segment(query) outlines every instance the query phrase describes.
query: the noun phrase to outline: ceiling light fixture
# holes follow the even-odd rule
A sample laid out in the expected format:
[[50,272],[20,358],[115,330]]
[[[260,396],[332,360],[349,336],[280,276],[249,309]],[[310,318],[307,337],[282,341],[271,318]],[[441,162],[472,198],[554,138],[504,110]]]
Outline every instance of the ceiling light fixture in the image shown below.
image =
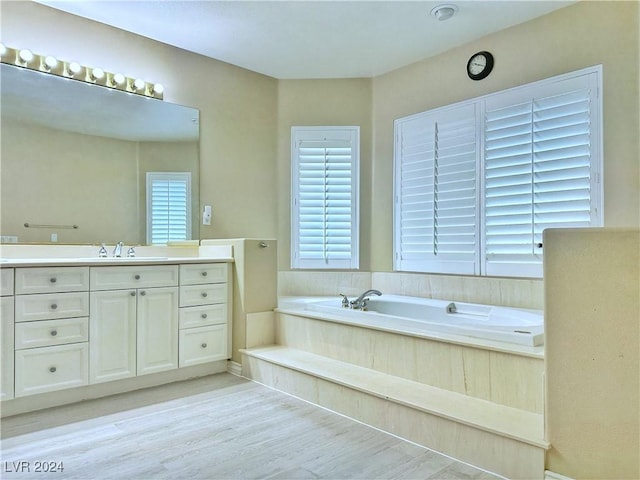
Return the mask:
[[453,17],[457,13],[458,9],[457,5],[451,4],[443,4],[435,7],[431,10],[430,14],[440,21],[444,21],[449,19]]
[[53,75],[124,91],[162,100],[164,90],[161,85],[146,82],[142,79],[131,78],[119,73],[109,73],[100,68],[91,68],[75,62],[67,62],[48,55],[35,54],[27,49],[19,49],[8,47],[0,42],[0,62]]

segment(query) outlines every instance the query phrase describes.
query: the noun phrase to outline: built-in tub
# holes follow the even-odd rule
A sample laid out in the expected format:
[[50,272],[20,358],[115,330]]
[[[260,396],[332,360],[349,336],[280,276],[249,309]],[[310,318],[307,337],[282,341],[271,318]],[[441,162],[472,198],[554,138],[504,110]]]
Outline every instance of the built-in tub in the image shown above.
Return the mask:
[[478,338],[486,340],[511,343],[533,347],[544,344],[544,324],[542,311],[438,300],[415,297],[383,294],[379,297],[370,297],[366,311],[343,308],[340,298],[329,300],[325,299],[305,302],[305,310],[322,314],[328,314],[332,320],[337,321],[341,319],[350,324],[361,324],[365,326],[415,334],[435,332]]

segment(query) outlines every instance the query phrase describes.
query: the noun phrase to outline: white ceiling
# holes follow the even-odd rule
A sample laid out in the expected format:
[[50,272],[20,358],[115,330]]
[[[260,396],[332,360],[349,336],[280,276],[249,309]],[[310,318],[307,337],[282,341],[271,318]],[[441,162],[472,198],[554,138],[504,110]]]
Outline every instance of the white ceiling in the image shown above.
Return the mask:
[[[355,0],[314,1],[240,0],[217,1],[179,0],[94,0],[72,1],[36,0],[45,5],[129,31],[137,34],[280,79],[369,77],[376,76],[443,52],[454,47],[567,6],[576,0],[492,1],[478,0],[450,2],[385,0],[371,1]],[[446,21],[439,21],[429,13],[436,5],[454,3],[458,8],[457,15]]]

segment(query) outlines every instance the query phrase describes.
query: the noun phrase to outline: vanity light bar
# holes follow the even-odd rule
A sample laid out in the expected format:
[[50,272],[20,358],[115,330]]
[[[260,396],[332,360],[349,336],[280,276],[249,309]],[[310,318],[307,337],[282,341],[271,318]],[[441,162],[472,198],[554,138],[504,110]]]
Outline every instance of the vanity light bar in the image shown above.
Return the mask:
[[147,82],[139,78],[131,78],[119,73],[106,72],[102,68],[83,66],[76,62],[70,62],[59,60],[52,56],[36,54],[27,49],[18,49],[7,47],[0,42],[0,62],[50,74],[81,81],[152,98],[163,100],[164,87],[160,84]]

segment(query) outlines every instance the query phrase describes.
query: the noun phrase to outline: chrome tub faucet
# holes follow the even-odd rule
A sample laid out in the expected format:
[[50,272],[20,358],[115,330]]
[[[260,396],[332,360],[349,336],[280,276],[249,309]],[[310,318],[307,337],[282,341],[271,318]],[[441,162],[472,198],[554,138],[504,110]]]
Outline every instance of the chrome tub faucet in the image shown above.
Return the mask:
[[[358,298],[350,302],[351,309],[357,309],[359,310],[366,309],[367,302],[369,301],[368,295],[375,295],[380,296],[383,294],[379,290],[371,289],[361,294]],[[344,305],[344,299],[343,302]]]

